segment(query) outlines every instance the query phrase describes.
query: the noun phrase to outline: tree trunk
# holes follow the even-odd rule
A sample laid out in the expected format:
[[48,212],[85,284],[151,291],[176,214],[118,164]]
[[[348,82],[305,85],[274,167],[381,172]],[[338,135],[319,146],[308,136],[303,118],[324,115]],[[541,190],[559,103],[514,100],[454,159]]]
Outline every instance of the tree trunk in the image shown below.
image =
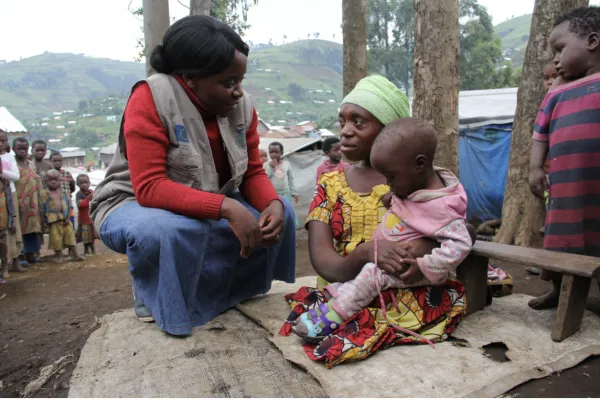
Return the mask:
[[212,4],[212,0],[190,0],[190,15],[205,15],[209,16],[210,14]]
[[517,106],[511,138],[511,148],[505,193],[502,214],[502,225],[494,240],[499,243],[506,244],[514,244],[527,247],[531,245],[534,235],[538,233],[544,223],[545,213],[543,202],[532,195],[529,188],[528,179],[533,127],[538,110],[546,92],[543,87],[541,76],[545,64],[550,60],[551,56],[548,50],[547,40],[552,30],[553,24],[557,16],[573,8],[588,5],[588,0],[536,0],[531,25],[530,33],[517,98]]
[[414,72],[413,105],[413,116],[432,122],[438,135],[438,145],[435,161],[436,165],[446,168],[458,176],[458,112],[459,74],[459,5],[458,0],[415,0]]
[[365,0],[342,0],[342,16],[343,20],[342,24],[343,36],[343,75],[344,97],[355,87],[359,80],[367,76],[366,32],[366,23]]
[[144,39],[145,43],[144,55],[146,59],[146,66],[147,76],[149,76],[155,72],[150,65],[150,56],[155,46],[162,44],[163,37],[170,24],[169,17],[169,9],[168,2],[164,0],[143,0]]

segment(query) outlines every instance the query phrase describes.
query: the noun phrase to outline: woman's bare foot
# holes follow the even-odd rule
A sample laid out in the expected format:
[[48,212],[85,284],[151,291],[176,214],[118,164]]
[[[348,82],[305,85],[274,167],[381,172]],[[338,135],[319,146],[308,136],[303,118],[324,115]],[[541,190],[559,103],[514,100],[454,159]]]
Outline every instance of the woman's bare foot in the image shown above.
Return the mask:
[[54,262],[57,264],[63,264],[64,262],[64,255],[62,251],[56,251],[55,254]]
[[533,299],[529,301],[528,305],[533,309],[538,310],[542,310],[546,309],[555,308],[558,306],[560,293],[560,282],[553,281],[553,285],[551,290],[547,293],[543,295]]

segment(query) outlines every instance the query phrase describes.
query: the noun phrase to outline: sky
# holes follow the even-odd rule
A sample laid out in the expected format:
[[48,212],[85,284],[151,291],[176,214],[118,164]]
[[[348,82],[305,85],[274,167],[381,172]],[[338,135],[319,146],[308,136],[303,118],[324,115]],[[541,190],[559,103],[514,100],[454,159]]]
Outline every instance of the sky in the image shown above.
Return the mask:
[[[142,22],[128,10],[141,7],[142,0],[0,0],[0,37],[2,41],[0,48],[0,60],[10,61],[28,57],[46,52],[67,52],[127,61],[132,61],[140,50],[136,48],[137,40],[143,36],[141,29]],[[251,8],[248,15],[250,27],[244,39],[257,43],[266,43],[271,39],[276,43],[281,43],[285,34],[289,42],[319,31],[320,38],[341,42],[341,0],[259,0],[259,5]],[[534,0],[479,0],[479,3],[487,7],[495,24],[533,11]],[[189,10],[180,3],[189,3],[189,0],[169,0],[170,17],[177,19],[189,14]],[[600,4],[600,0],[592,0],[590,4]]]

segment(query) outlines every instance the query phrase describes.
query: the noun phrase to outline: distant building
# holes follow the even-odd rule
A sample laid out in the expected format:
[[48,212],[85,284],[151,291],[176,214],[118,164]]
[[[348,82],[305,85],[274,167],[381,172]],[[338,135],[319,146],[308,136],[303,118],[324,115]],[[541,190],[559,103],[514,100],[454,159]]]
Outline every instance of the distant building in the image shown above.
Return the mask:
[[106,116],[106,120],[109,122],[113,122],[114,123],[118,122],[118,118],[120,118],[116,115],[109,115],[111,116]]
[[32,139],[30,134],[22,123],[12,115],[6,107],[0,107],[0,131],[5,132],[9,139],[10,144],[14,138],[20,137],[24,137],[28,139]]
[[116,151],[117,147],[117,143],[108,146],[100,149],[99,154],[101,162],[102,162],[108,167],[110,164]]
[[60,152],[63,157],[63,166],[68,167],[74,168],[84,164],[85,161],[86,151],[78,147],[69,147],[67,148],[60,149]]
[[266,134],[269,130],[270,129],[268,125],[268,124],[261,119],[259,119],[258,124],[257,130],[259,135],[262,136]]

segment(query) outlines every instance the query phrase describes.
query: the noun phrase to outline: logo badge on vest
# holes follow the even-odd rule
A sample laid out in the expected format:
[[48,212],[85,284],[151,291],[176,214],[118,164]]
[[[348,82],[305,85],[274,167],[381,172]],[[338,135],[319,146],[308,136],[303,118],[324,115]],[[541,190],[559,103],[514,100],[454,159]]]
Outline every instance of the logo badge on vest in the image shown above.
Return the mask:
[[176,138],[179,143],[189,143],[189,139],[187,133],[187,131],[185,127],[181,125],[176,125],[175,128],[175,134]]
[[244,145],[245,141],[245,134],[244,129],[245,131],[245,126],[242,122],[236,126],[237,135],[235,139],[236,140],[236,144],[241,147]]

